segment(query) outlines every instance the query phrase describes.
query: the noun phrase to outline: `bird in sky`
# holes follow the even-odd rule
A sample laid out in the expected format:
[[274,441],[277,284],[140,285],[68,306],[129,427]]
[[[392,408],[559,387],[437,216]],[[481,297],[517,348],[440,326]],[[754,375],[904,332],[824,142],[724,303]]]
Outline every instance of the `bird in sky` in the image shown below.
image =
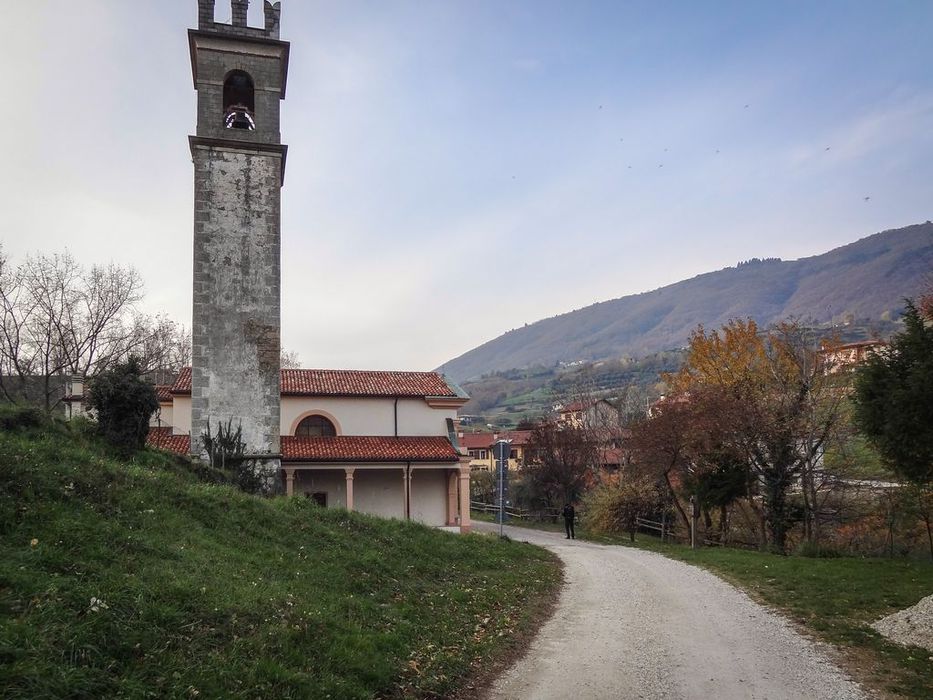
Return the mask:
[[744,107],[745,109],[749,108],[750,105],[749,104],[745,104]]
[[829,146],[828,146],[823,150],[828,151],[832,148]]
[[870,200],[870,196],[866,196],[862,198],[864,201],[868,201]]

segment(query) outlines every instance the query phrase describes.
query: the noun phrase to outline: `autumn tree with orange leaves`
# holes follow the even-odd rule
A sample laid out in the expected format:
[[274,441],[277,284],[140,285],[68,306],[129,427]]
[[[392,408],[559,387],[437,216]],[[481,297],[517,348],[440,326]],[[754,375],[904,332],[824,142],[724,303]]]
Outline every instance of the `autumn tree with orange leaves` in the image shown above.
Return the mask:
[[[682,519],[689,520],[682,503],[686,495],[702,496],[700,487],[720,493],[719,507],[741,487],[758,518],[759,543],[784,553],[788,529],[802,516],[806,538],[816,542],[820,535],[818,518],[822,455],[839,430],[844,394],[822,361],[815,338],[797,322],[786,322],[762,332],[753,320],[733,320],[721,329],[708,332],[701,326],[691,336],[685,364],[679,372],[665,377],[673,395],[657,407],[652,416],[636,429],[633,439],[641,465],[659,467],[667,461],[668,468],[662,470]],[[790,501],[789,491],[799,482],[803,490],[802,510]],[[743,463],[748,474],[744,479],[737,470]],[[729,478],[728,488],[715,480]]]

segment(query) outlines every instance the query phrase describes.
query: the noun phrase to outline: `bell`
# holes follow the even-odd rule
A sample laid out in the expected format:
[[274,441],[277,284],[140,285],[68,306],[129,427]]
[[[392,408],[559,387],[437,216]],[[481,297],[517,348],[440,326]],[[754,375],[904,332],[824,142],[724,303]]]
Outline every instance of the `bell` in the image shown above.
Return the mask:
[[255,127],[254,123],[247,110],[240,108],[233,108],[228,114],[226,121],[226,128],[249,130],[253,130]]

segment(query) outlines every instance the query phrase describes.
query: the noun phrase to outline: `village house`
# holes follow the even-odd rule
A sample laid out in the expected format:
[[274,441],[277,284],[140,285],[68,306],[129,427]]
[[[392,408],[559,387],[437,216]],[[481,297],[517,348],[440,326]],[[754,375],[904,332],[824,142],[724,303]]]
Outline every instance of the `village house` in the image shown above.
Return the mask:
[[527,454],[527,449],[532,431],[528,430],[516,430],[499,432],[481,432],[471,433],[462,431],[458,433],[458,441],[461,447],[467,451],[470,459],[469,463],[471,470],[482,471],[496,471],[496,463],[493,445],[500,440],[508,440],[510,445],[509,469],[517,469],[524,465]]
[[819,352],[825,373],[832,374],[850,370],[864,362],[874,355],[886,352],[889,343],[879,339],[839,344],[822,343]]

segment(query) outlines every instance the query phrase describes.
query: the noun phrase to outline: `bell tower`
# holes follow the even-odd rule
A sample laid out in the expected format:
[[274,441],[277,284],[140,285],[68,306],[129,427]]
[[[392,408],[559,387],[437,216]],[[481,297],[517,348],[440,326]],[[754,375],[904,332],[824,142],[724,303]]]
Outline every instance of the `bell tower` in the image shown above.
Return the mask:
[[216,433],[218,423],[240,425],[246,449],[268,476],[269,490],[276,490],[280,457],[280,206],[287,148],[280,140],[280,106],[285,94],[290,44],[279,39],[280,3],[264,2],[264,28],[247,26],[248,0],[232,0],[232,24],[214,22],[214,0],[199,0],[199,27],[188,31],[194,86],[197,91],[197,130],[189,139],[194,168],[194,281],[193,292],[191,452],[203,455],[201,437],[209,426]]

